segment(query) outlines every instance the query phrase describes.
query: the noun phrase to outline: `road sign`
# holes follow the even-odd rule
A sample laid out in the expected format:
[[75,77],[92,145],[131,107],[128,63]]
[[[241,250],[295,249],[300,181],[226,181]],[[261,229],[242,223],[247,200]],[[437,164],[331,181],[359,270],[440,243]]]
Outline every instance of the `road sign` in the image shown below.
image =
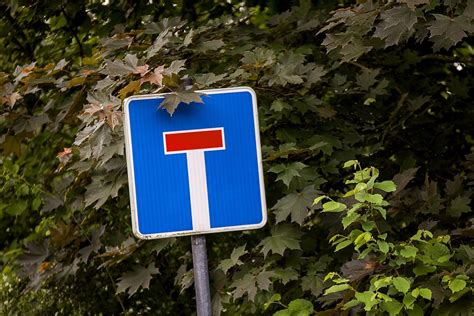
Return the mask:
[[242,87],[201,91],[203,103],[181,104],[172,116],[158,107],[164,99],[164,94],[133,96],[125,100],[125,135],[133,230],[136,236],[143,239],[147,239],[261,228],[266,222],[266,212],[256,99],[255,92],[251,88]]

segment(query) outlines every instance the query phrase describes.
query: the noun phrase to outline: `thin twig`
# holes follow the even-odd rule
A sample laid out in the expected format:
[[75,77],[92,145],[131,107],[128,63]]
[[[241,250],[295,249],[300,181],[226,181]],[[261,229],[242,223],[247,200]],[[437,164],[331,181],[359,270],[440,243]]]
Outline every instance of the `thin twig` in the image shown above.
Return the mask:
[[71,21],[64,8],[64,6],[61,6],[61,11],[63,14],[67,22],[68,27],[70,31],[74,37],[78,45],[80,53],[81,58],[84,58],[84,52],[83,47],[75,28],[72,24]]

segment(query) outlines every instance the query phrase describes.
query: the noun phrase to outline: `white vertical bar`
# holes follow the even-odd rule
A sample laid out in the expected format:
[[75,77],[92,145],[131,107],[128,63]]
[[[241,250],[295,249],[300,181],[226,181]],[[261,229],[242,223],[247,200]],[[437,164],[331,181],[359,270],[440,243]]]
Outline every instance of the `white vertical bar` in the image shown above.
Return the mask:
[[204,151],[199,150],[186,152],[189,186],[191,207],[193,230],[198,231],[205,231],[210,229],[210,220],[208,199],[207,184],[205,160]]

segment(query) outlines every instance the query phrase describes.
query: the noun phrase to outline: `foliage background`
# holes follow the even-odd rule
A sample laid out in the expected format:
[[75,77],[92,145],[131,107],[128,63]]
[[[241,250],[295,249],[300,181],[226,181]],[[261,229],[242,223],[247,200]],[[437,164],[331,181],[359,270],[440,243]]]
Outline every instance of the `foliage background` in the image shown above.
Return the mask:
[[[410,289],[427,288],[433,296],[428,299],[414,296],[413,292],[377,292],[403,303],[401,314],[471,314],[473,306],[473,231],[472,197],[474,180],[472,78],[474,2],[467,0],[330,1],[182,1],[173,3],[122,1],[2,2],[0,22],[0,169],[0,233],[1,249],[0,310],[2,314],[171,314],[192,314],[194,309],[189,238],[143,242],[132,238],[124,153],[121,106],[126,95],[172,91],[164,109],[172,113],[177,106],[197,106],[198,95],[184,89],[183,78],[192,78],[196,89],[246,85],[257,91],[262,139],[269,222],[264,230],[210,235],[208,241],[214,312],[230,315],[304,312],[332,316],[350,312],[342,308],[357,292],[372,291],[375,280],[400,276],[409,281]],[[393,179],[398,189],[383,195],[387,221],[380,214],[343,228],[346,213],[326,212],[312,200],[324,193],[350,207],[357,201],[344,195],[351,172],[342,168],[344,161],[358,159],[363,166],[377,166],[382,180]],[[448,261],[438,262],[439,254],[418,245],[416,255],[394,265],[401,248],[421,229],[432,233],[436,238],[448,235],[443,251]],[[375,237],[360,247],[354,240],[336,253],[328,240],[337,234],[346,235],[355,230],[373,232],[372,222],[393,246],[382,256],[380,244],[369,248]],[[354,312],[381,313],[389,310],[381,303],[373,308],[362,302],[350,307]],[[340,291],[328,291],[335,283],[324,276],[331,271],[339,272],[341,282],[351,286]],[[421,276],[413,271],[422,264],[429,272]],[[417,300],[413,305],[404,301],[411,295]]]

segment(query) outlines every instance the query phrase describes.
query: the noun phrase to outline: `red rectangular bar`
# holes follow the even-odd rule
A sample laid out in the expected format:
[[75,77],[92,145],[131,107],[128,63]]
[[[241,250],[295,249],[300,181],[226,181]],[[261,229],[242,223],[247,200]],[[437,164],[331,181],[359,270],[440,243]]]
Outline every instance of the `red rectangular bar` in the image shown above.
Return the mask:
[[224,148],[223,135],[222,129],[217,129],[213,130],[205,130],[189,131],[166,133],[164,134],[166,149],[166,153],[203,149],[215,149]]

